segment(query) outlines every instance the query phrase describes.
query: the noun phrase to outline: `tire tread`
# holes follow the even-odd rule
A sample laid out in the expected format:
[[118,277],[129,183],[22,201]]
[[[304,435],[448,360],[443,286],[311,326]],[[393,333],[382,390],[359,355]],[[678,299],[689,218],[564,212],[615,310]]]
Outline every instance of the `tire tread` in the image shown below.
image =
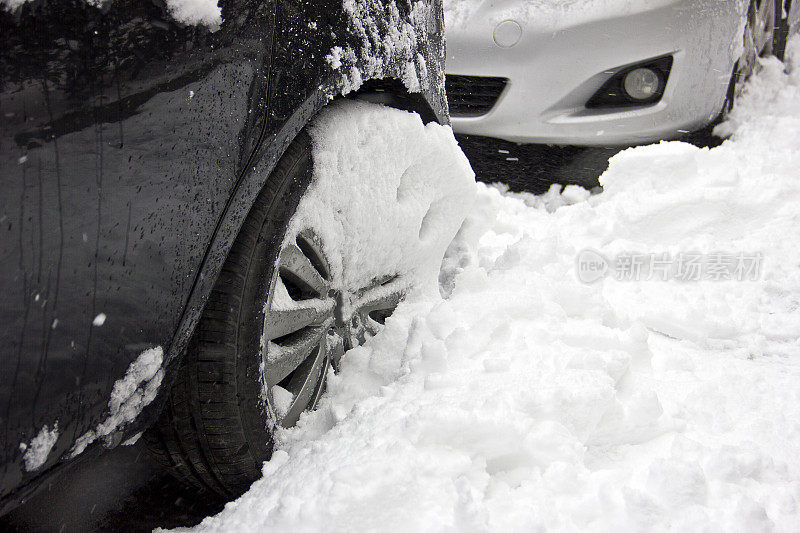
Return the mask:
[[[257,426],[266,422],[252,420],[252,403],[260,400],[252,395],[256,384],[247,382],[258,379],[252,367],[243,362],[245,356],[241,346],[247,320],[253,320],[252,311],[246,304],[257,299],[252,291],[254,272],[265,260],[256,253],[265,249],[274,250],[275,242],[267,243],[265,239],[275,240],[276,233],[281,237],[294,208],[285,204],[288,197],[299,198],[307,185],[297,180],[297,169],[304,160],[310,169],[310,137],[302,130],[285,152],[257,197],[236,238],[212,290],[160,417],[144,437],[157,460],[178,480],[202,492],[228,500],[242,494],[261,473],[261,466],[271,453],[271,435],[258,435]],[[258,438],[264,440],[263,448],[256,442]]]

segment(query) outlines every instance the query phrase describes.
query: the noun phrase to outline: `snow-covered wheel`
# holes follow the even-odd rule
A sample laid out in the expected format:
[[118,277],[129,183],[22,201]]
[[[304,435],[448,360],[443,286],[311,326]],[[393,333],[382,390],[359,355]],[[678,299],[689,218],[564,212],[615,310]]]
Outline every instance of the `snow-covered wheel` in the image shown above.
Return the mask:
[[269,177],[244,222],[207,303],[159,421],[145,436],[157,458],[179,479],[201,491],[229,499],[242,494],[261,474],[263,462],[270,458],[277,428],[293,426],[304,411],[315,407],[323,391],[330,367],[336,367],[343,353],[376,334],[409,289],[423,290],[413,282],[420,268],[433,283],[445,249],[466,213],[472,193],[469,166],[448,129],[436,124],[425,126],[417,114],[354,101],[332,106],[296,137]]

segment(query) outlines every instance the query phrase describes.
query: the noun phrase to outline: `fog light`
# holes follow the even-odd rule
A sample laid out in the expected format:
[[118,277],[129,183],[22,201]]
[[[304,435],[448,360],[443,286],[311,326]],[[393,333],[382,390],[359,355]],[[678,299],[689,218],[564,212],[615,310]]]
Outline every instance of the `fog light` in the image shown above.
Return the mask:
[[660,84],[660,80],[658,74],[654,71],[648,68],[637,68],[626,75],[624,81],[624,88],[627,94],[632,98],[638,100],[646,100],[652,97],[658,93]]

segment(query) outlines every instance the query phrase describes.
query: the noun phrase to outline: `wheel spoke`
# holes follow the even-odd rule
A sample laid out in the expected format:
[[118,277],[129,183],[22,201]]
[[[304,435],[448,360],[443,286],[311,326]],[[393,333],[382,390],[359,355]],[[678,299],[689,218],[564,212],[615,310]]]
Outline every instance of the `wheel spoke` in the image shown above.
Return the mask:
[[351,316],[346,320],[347,332],[345,342],[346,348],[351,348],[366,341],[370,337],[374,336],[382,329],[385,318],[391,315],[394,310],[402,299],[408,287],[407,283],[404,279],[396,277],[385,282],[376,284],[358,291],[357,297],[350,304]]
[[761,23],[760,27],[763,30],[768,28],[771,17],[774,16],[775,11],[774,0],[763,0],[758,8],[758,19]]
[[775,0],[763,0],[760,4],[756,6],[750,17],[750,22],[752,26],[754,51],[756,56],[764,56],[772,53],[772,41],[774,33],[775,23]]
[[371,335],[369,336],[374,336],[378,334],[383,326],[383,324],[375,319],[368,314],[364,314],[362,318],[365,330]]
[[293,393],[294,397],[288,410],[280,423],[284,427],[290,427],[296,423],[300,415],[304,411],[319,392],[320,381],[324,378],[324,373],[327,369],[328,360],[324,341],[319,344],[314,357],[309,357],[298,370],[297,374],[284,388]]
[[294,244],[290,244],[282,250],[279,263],[280,268],[284,271],[288,272],[305,284],[318,295],[322,296],[326,294],[328,289],[328,283],[322,276],[314,266],[311,261],[303,252],[299,247]]
[[321,325],[304,328],[280,344],[268,340],[265,361],[265,376],[268,385],[272,386],[279,383],[302,364],[323,340],[333,322],[332,316]]
[[323,365],[320,378],[318,380],[315,388],[306,408],[311,410],[315,409],[324,391],[325,391],[326,379],[325,375],[328,371],[328,369],[332,363],[332,359],[328,358],[323,362]]
[[775,2],[778,0],[764,0],[761,4],[761,9],[762,13],[761,18],[763,22],[763,26],[761,29],[762,41],[761,46],[759,49],[762,55],[767,55],[772,54],[772,40],[775,36],[775,27],[777,22],[775,19]]
[[352,305],[358,313],[367,316],[376,311],[393,311],[402,299],[407,287],[407,283],[402,278],[396,278],[388,282],[361,290]]
[[330,298],[324,299],[312,299],[293,302],[291,306],[283,306],[270,308],[266,312],[264,330],[264,335],[267,340],[273,340],[298,331],[310,325],[320,324],[332,315],[336,300]]

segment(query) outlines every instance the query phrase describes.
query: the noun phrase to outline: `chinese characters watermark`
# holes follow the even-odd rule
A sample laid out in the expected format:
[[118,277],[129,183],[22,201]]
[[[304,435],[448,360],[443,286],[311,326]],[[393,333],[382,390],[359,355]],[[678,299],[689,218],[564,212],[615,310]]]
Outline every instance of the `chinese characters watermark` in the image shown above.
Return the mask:
[[750,253],[738,252],[734,253],[718,252],[709,253],[683,252],[674,254],[666,253],[621,253],[609,258],[594,250],[586,249],[579,253],[576,262],[577,275],[582,282],[591,283],[605,277],[610,277],[619,281],[665,281],[669,280],[690,281],[724,281],[729,280],[742,281],[759,279],[763,257],[761,253]]

